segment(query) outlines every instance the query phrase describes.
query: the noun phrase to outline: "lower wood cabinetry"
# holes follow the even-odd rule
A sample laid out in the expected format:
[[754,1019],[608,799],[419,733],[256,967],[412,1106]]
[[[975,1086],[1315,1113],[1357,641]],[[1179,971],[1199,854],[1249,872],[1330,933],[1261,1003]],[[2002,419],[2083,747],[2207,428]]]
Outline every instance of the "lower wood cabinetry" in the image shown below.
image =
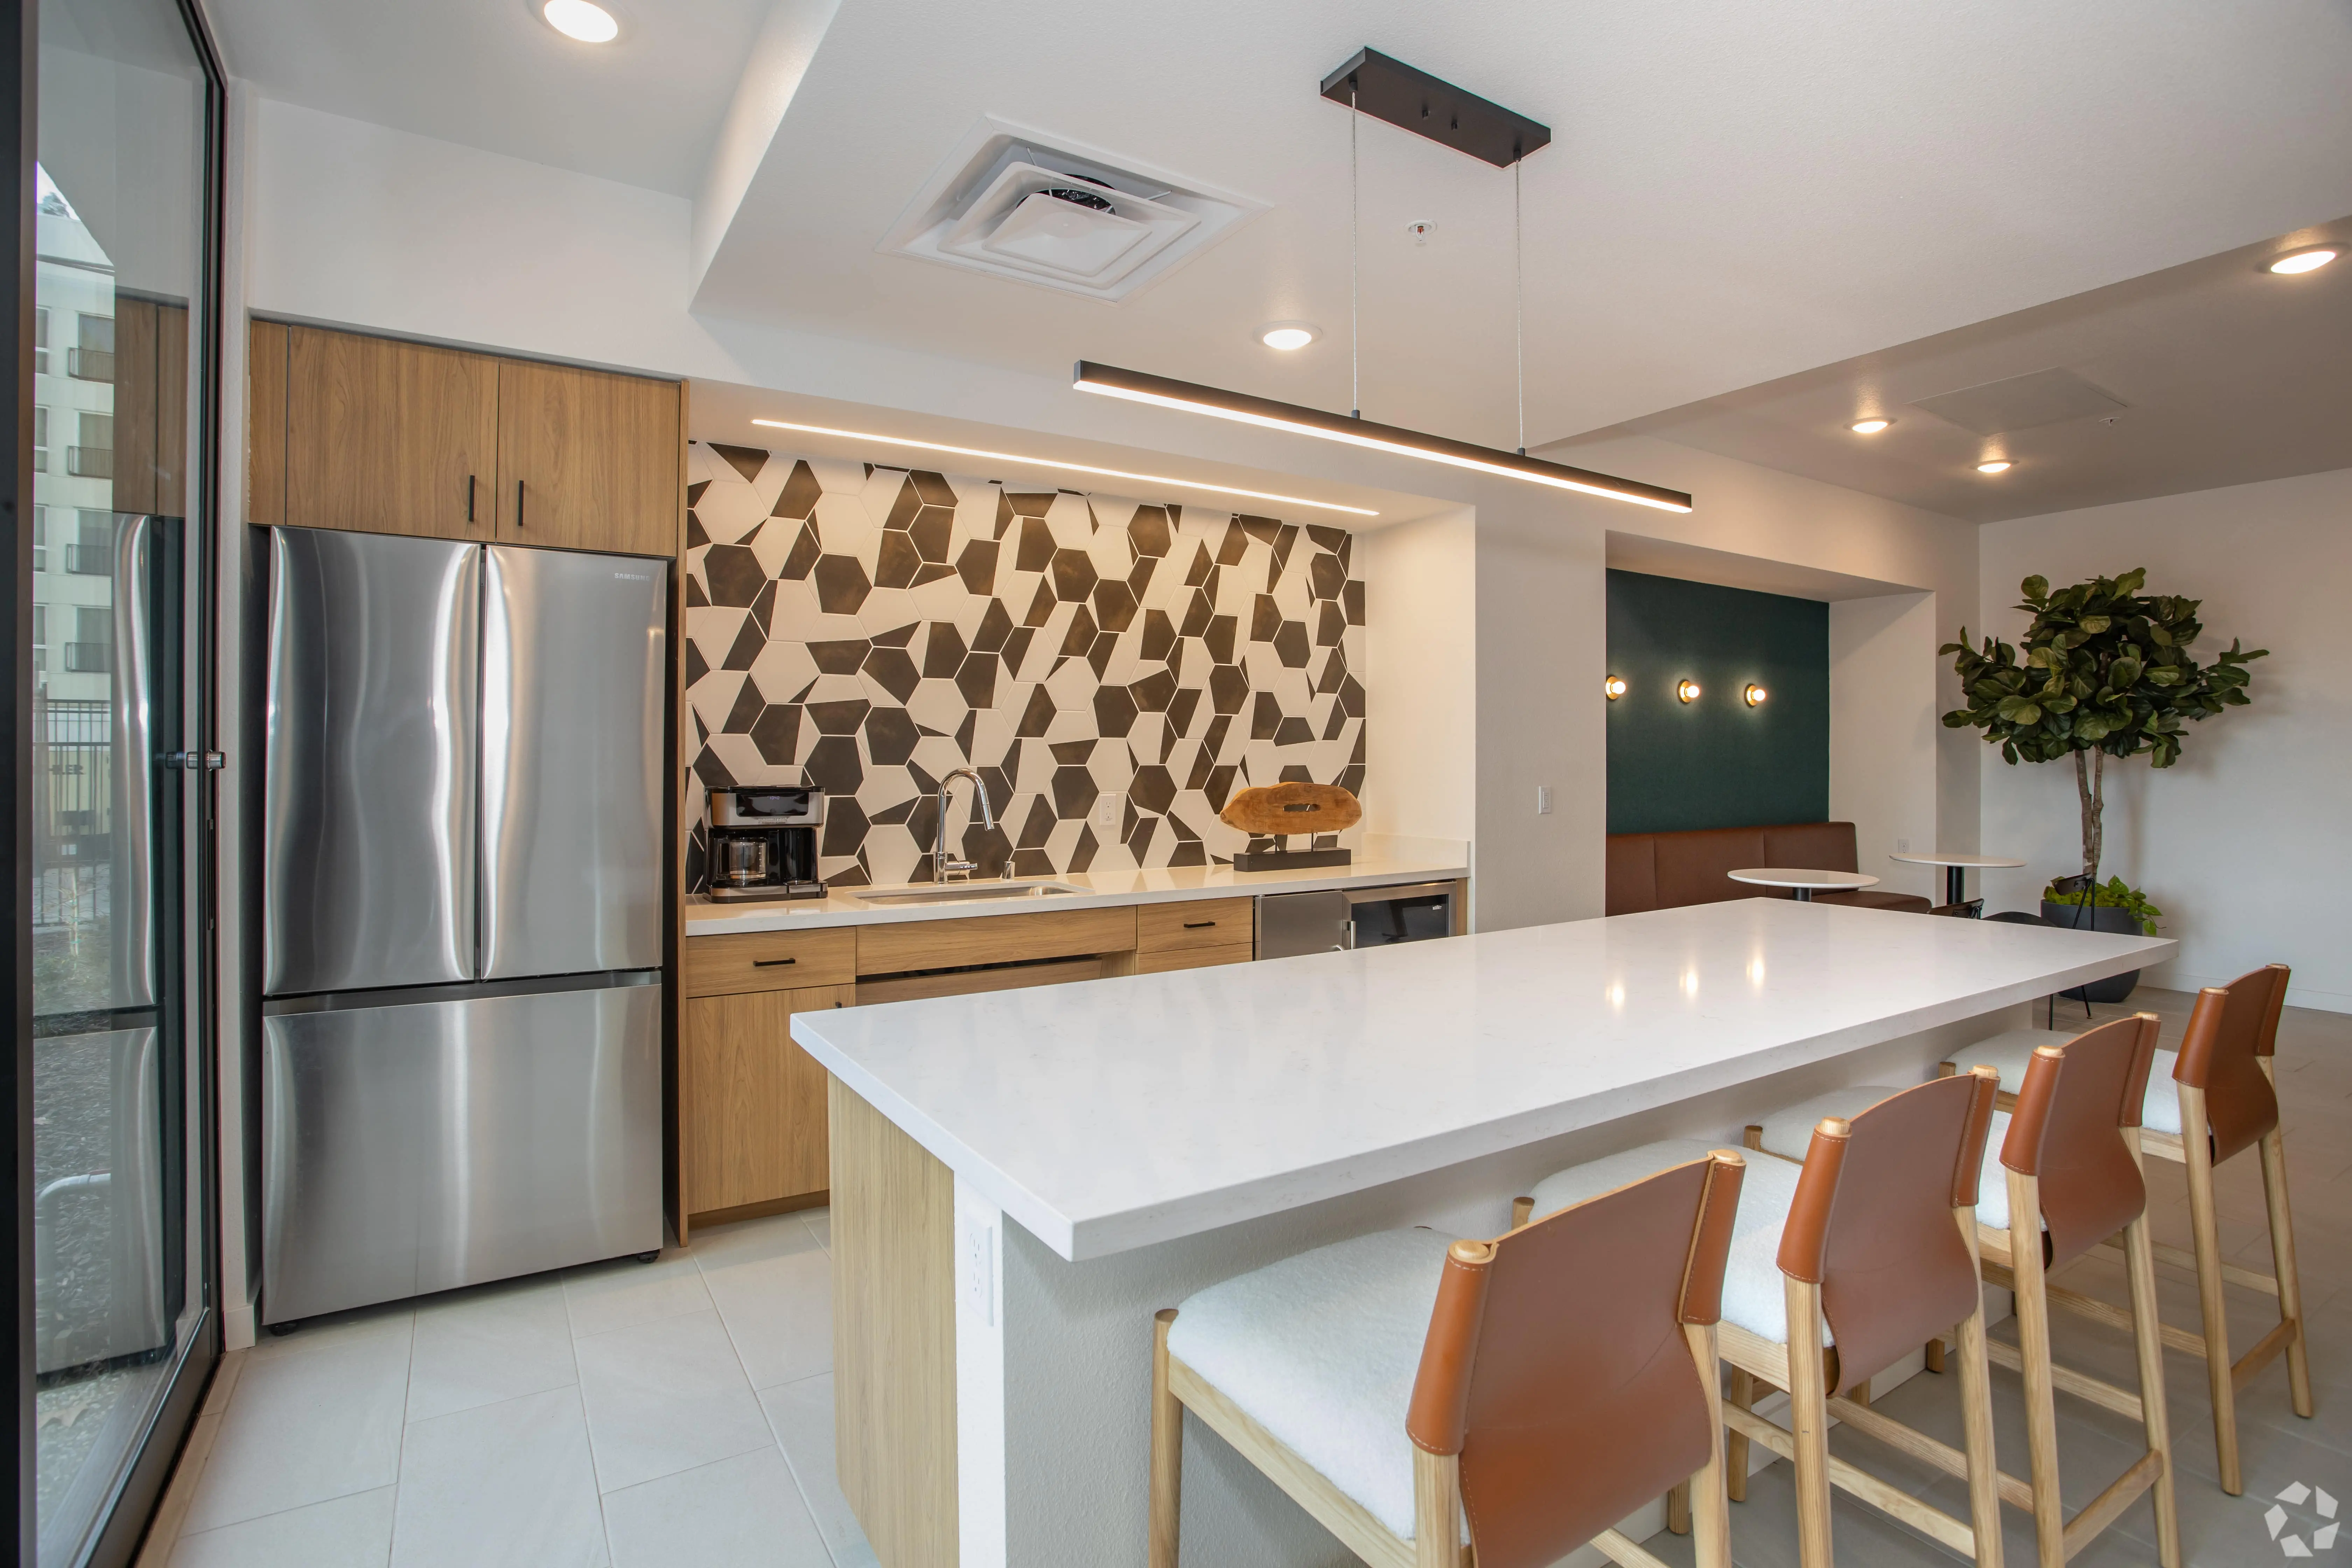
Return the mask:
[[829,1183],[825,1071],[790,1038],[790,1020],[795,1012],[853,1005],[856,989],[848,984],[688,998],[682,1006],[684,1205],[690,1215],[709,1220],[724,1212],[821,1194]]
[[1252,962],[1255,952],[1250,942],[1244,942],[1238,944],[1214,947],[1191,947],[1149,952],[1138,952],[1134,973],[1147,974]]

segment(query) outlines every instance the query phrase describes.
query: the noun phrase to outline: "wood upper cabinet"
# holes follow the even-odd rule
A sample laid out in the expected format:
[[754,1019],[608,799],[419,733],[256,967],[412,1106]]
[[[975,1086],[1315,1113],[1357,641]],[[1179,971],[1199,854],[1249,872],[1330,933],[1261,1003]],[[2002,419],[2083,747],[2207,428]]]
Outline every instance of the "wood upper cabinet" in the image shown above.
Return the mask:
[[499,363],[497,539],[503,542],[666,556],[677,549],[680,489],[679,388],[675,383],[505,360]]
[[498,447],[499,362],[483,355],[414,343],[296,326],[287,330],[283,521],[291,525],[473,540],[491,539]]
[[248,337],[247,517],[248,521],[669,556],[677,552],[682,500],[682,391],[677,383],[547,365],[401,341],[255,320]]
[[116,511],[185,516],[185,443],[187,416],[188,316],[186,307],[119,292],[116,300],[114,375],[115,453],[112,505]]
[[840,984],[688,998],[682,1005],[680,1031],[685,1102],[682,1108],[685,1209],[698,1215],[824,1192],[829,1181],[826,1072],[790,1038],[790,1020],[795,1012],[849,1005],[855,1002],[855,986]]

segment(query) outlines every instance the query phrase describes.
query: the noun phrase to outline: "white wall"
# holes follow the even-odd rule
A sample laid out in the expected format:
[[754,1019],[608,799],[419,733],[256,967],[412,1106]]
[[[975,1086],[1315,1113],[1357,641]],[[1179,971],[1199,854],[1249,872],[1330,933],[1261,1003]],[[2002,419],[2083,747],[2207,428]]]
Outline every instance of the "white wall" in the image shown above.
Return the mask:
[[1830,816],[1855,823],[1859,869],[1882,878],[1885,890],[1920,893],[1942,903],[1942,873],[1887,859],[1897,849],[1937,849],[1938,720],[1936,700],[1937,672],[1935,595],[1916,593],[1842,600],[1829,604],[1831,729]]
[[[2178,988],[2221,983],[2268,961],[2294,965],[2293,1003],[2352,1012],[2352,920],[2341,887],[2352,861],[2352,823],[2345,781],[2352,776],[2352,689],[2343,678],[2344,588],[2352,582],[2352,469],[1990,524],[1982,530],[1982,610],[1970,629],[2015,639],[2027,617],[2011,607],[2022,577],[2039,573],[2060,584],[2145,565],[2150,591],[2201,598],[2205,634],[2195,650],[2208,657],[2236,637],[2272,654],[2252,665],[2252,706],[2189,726],[2180,763],[2159,773],[2141,760],[2108,768],[2104,868],[2143,889],[2166,913],[2162,931],[2182,942],[2179,959],[2150,980]],[[1994,907],[2032,908],[2045,878],[2080,867],[2078,811],[2070,765],[2007,765],[1970,732],[1983,774],[1983,838],[1988,849],[2028,858],[2025,871],[1993,874]]]
[[1476,647],[1475,515],[1464,510],[1357,536],[1353,567],[1366,584],[1366,829],[1369,833],[1464,840],[1475,843],[1478,705]]
[[[1595,917],[1604,912],[1606,804],[1605,667],[1606,663],[1605,532],[1615,504],[1498,479],[1480,479],[1476,488],[1476,874],[1473,892],[1476,927],[1481,931]],[[1554,792],[1550,814],[1536,813],[1537,786]]]

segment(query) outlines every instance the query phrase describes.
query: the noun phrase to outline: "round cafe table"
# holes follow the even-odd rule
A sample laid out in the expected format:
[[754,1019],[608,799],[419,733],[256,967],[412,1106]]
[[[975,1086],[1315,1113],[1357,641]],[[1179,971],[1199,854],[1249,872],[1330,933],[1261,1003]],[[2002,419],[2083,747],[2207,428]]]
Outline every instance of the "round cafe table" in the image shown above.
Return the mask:
[[1861,889],[1878,884],[1880,878],[1864,874],[1806,868],[1762,868],[1736,869],[1726,873],[1730,879],[1754,885],[1791,889],[1796,901],[1811,901],[1815,891]]
[[1902,852],[1890,855],[1890,858],[1904,863],[1943,867],[1947,868],[1947,890],[1945,903],[1954,905],[1966,902],[1965,874],[1968,868],[2021,868],[2027,863],[2021,859],[1970,854],[1948,854],[1938,852]]

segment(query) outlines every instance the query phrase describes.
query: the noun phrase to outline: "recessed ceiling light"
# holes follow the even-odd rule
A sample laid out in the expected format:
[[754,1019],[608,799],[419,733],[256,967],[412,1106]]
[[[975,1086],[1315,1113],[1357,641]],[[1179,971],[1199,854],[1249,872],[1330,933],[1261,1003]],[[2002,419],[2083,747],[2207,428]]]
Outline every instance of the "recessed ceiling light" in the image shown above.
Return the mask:
[[541,10],[543,18],[559,32],[575,40],[586,43],[603,43],[612,41],[619,32],[618,24],[613,14],[591,0],[546,0]]
[[2323,267],[2337,258],[2340,252],[2339,247],[2328,245],[2304,248],[2277,258],[2266,264],[2266,270],[2272,273],[2291,275],[2309,272]]
[[1874,435],[1887,428],[1894,422],[1889,419],[1874,416],[1856,421],[1850,426],[1851,431],[1862,435]]
[[749,422],[755,426],[1016,464],[1125,479],[1369,517],[1380,516],[1376,510],[1171,477],[1144,474],[1073,462],[1061,461],[867,432],[859,432],[765,418],[753,418]]
[[1981,462],[1977,465],[1977,471],[1990,475],[1996,475],[2006,471],[2013,466],[2011,460],[1996,458]]
[[1285,352],[1297,351],[1315,342],[1320,335],[1319,331],[1310,324],[1297,321],[1272,322],[1261,328],[1258,333],[1259,340],[1265,347]]

